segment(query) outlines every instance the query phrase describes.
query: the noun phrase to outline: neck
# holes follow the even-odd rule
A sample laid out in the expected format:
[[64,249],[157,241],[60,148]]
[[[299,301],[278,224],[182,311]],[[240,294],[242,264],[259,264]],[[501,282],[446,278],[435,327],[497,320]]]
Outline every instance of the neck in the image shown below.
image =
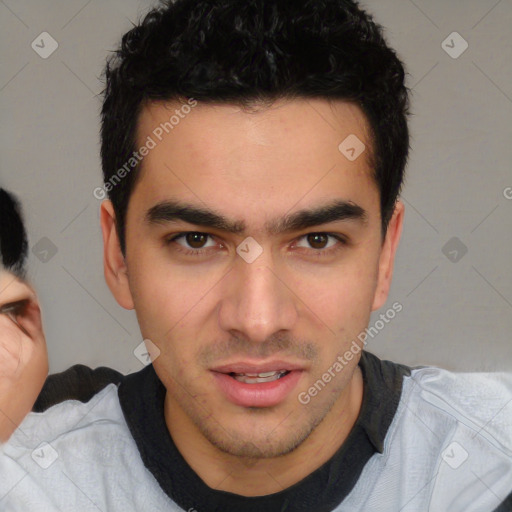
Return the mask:
[[165,418],[168,429],[176,446],[186,461],[201,479],[211,488],[245,496],[262,496],[282,491],[303,479],[329,460],[344,443],[357,419],[361,408],[363,393],[363,380],[360,367],[356,366],[351,379],[341,395],[330,411],[304,442],[291,452],[280,457],[260,459],[248,461],[221,451],[209,442],[186,415],[174,413],[179,406],[173,401],[167,392],[165,400]]

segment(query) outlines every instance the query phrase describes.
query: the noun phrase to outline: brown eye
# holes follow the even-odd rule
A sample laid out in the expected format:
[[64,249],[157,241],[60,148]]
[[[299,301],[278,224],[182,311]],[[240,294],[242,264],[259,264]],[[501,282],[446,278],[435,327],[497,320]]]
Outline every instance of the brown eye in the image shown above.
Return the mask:
[[[215,242],[210,234],[199,232],[183,232],[166,240],[166,245],[174,245],[181,246],[177,250],[188,255],[204,255],[206,251],[208,251],[215,247]],[[188,249],[188,251],[184,251],[183,249]]]
[[191,248],[198,249],[202,248],[206,242],[208,238],[207,234],[191,232],[192,233],[187,233],[185,238],[187,243],[188,243]]
[[315,249],[323,249],[327,243],[328,241],[328,236],[327,234],[319,233],[315,233],[307,235],[308,239],[308,243]]
[[300,237],[300,242],[295,246],[303,249],[307,249],[310,254],[316,257],[331,256],[335,254],[347,246],[348,242],[344,236],[336,234],[323,232],[313,232]]

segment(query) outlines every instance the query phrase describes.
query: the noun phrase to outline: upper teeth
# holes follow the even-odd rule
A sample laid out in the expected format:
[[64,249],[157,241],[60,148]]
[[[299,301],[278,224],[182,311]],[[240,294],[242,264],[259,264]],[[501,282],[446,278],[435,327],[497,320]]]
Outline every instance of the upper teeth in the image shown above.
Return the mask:
[[234,375],[240,376],[255,377],[264,378],[273,376],[277,374],[285,372],[285,370],[278,370],[280,371],[275,371],[259,373],[237,373]]
[[288,372],[285,370],[280,370],[278,371],[267,372],[257,373],[238,373],[232,374],[234,379],[247,384],[251,384],[269,382],[276,380]]

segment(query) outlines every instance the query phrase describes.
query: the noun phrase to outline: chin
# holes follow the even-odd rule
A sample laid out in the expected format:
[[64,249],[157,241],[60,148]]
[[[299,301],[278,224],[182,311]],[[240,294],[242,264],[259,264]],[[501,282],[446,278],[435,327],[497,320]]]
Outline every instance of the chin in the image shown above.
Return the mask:
[[[220,424],[213,425],[204,423],[198,425],[204,437],[213,445],[221,451],[238,458],[259,459],[266,459],[280,457],[292,452],[306,440],[316,426],[313,421],[300,426],[295,424],[293,430],[287,426],[279,427],[284,420],[265,418],[261,416],[252,420],[248,418],[235,424],[231,424],[229,428],[224,427],[214,428]],[[259,408],[257,412],[263,412]],[[254,414],[248,415],[254,418]],[[289,417],[285,415],[285,420]]]

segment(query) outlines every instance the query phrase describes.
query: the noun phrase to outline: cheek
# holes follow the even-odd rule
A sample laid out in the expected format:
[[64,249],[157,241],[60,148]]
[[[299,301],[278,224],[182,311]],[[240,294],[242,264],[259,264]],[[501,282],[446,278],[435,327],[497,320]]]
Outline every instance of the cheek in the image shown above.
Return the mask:
[[160,367],[164,363],[166,368],[179,372],[190,363],[197,348],[196,344],[199,339],[198,333],[202,324],[206,297],[213,284],[197,276],[192,276],[190,272],[185,273],[176,266],[159,264],[155,261],[133,259],[139,263],[134,268],[130,268],[129,277],[129,283],[139,325],[143,338],[151,340],[160,349]]
[[324,325],[334,331],[347,330],[352,326],[359,327],[369,318],[377,281],[377,257],[362,250],[352,255],[335,267],[309,272],[294,271],[293,288],[297,295],[318,317]]
[[176,293],[173,293],[174,285],[163,275],[160,268],[141,254],[134,254],[128,267],[129,285],[134,304],[137,317],[141,332],[144,338],[148,338],[158,345],[160,340],[167,330],[171,329],[176,311],[174,302],[177,301]]

